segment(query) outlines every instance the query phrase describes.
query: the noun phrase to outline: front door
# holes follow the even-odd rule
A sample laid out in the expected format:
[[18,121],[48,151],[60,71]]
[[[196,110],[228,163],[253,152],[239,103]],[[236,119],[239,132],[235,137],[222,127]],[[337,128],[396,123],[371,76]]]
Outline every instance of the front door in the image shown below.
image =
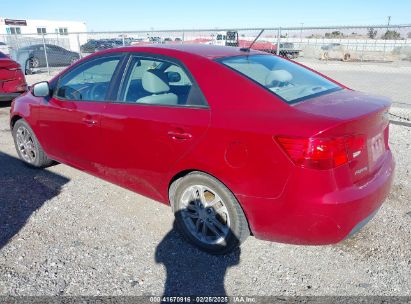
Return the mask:
[[42,107],[37,116],[42,141],[48,154],[53,158],[84,170],[95,170],[101,161],[101,132],[100,125],[101,115],[106,105],[110,87],[117,67],[123,56],[118,54],[94,57],[73,68],[61,76],[52,97],[47,103],[47,107]]

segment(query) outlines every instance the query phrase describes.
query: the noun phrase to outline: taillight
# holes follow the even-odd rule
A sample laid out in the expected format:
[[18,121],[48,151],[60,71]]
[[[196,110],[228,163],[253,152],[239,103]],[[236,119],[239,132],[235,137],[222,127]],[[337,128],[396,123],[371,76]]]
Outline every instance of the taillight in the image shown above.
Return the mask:
[[294,163],[302,167],[316,169],[330,169],[340,166],[349,162],[363,153],[365,144],[365,140],[363,136],[354,136],[350,137],[322,138],[306,138],[284,137],[276,137],[277,141]]

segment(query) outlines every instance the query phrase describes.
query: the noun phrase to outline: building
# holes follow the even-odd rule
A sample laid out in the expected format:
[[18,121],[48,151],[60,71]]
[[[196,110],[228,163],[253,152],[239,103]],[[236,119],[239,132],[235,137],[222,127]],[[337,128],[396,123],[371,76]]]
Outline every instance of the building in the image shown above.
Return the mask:
[[79,51],[79,44],[84,44],[87,40],[86,34],[76,34],[79,33],[83,33],[87,31],[86,23],[79,21],[67,21],[23,19],[12,19],[0,17],[0,41],[8,44],[11,48],[16,47],[20,47],[25,44],[27,45],[37,43],[42,43],[44,38],[46,43],[56,44],[74,51]]

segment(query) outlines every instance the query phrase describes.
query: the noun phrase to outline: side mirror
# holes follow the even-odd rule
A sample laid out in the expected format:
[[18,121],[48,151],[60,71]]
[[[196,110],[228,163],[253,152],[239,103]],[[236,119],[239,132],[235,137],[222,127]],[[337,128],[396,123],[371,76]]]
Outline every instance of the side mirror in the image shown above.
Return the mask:
[[179,81],[181,80],[181,75],[177,72],[166,72],[167,78],[170,83],[180,82]]
[[34,96],[39,97],[48,97],[50,94],[50,90],[49,83],[45,81],[44,82],[40,82],[33,85],[32,88],[32,92]]

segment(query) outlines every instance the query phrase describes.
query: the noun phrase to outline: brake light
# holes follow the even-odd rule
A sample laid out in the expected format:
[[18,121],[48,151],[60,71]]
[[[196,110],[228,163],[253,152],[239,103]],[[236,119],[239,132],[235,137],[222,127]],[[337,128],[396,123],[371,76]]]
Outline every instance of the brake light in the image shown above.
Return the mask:
[[351,137],[323,138],[306,138],[284,137],[276,137],[277,141],[294,163],[302,167],[317,169],[330,169],[340,166],[349,162],[363,153],[365,141],[363,136],[353,136]]

